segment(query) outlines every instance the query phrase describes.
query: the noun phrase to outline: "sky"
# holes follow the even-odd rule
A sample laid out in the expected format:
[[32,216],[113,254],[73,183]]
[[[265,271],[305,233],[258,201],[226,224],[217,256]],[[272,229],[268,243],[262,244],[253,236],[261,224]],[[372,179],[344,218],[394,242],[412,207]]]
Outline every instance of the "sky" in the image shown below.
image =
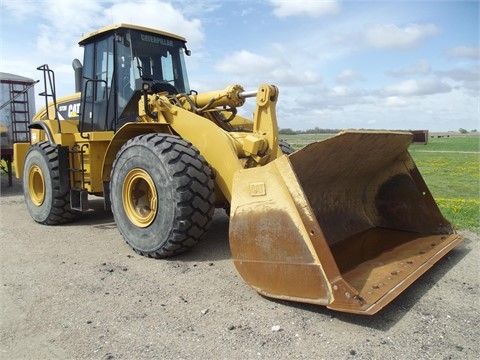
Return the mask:
[[[74,93],[74,76],[71,64],[74,57],[83,61],[83,50],[77,44],[81,37],[99,28],[116,23],[129,23],[172,32],[185,37],[192,55],[186,58],[190,87],[199,92],[217,90],[239,83],[247,90],[255,90],[262,83],[275,84],[280,92],[277,109],[279,127],[299,130],[314,129],[377,129],[402,130],[425,129],[432,131],[480,130],[480,80],[479,1],[421,0],[417,1],[309,0],[174,0],[170,1],[150,0],[111,1],[103,0],[0,0],[0,71],[39,80],[42,76],[37,67],[45,63],[55,71],[57,97]],[[239,113],[251,117],[255,104],[254,99],[249,99]],[[36,98],[37,109],[44,105],[44,99]],[[36,84],[36,93],[43,92],[43,84]]]

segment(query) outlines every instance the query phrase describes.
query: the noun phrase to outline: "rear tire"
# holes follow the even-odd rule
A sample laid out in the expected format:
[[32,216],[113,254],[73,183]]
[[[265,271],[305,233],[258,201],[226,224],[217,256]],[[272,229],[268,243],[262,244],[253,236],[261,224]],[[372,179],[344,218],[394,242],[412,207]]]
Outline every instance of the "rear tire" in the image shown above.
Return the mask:
[[112,210],[118,228],[127,243],[139,254],[150,257],[161,258],[172,256],[182,252],[196,245],[209,229],[214,211],[214,195],[211,171],[197,149],[190,143],[177,136],[161,134],[146,134],[130,139],[120,150],[112,166],[110,191]]
[[58,152],[56,148],[52,146],[47,142],[41,142],[31,146],[26,155],[24,166],[23,187],[25,200],[27,208],[32,218],[39,223],[49,225],[55,225],[67,223],[76,220],[82,213],[72,210],[70,206],[70,191],[60,192],[60,182]]

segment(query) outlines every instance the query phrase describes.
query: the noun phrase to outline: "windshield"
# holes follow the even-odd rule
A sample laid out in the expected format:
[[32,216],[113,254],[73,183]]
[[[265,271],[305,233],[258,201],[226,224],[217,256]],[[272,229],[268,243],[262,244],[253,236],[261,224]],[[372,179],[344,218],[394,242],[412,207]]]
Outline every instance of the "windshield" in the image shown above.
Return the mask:
[[171,94],[184,93],[189,93],[190,90],[184,60],[185,45],[182,41],[164,36],[132,29],[127,29],[123,35],[117,34],[116,39],[116,64],[117,112],[121,118],[136,111],[141,89],[144,82],[150,82],[153,92],[161,92],[165,91]]
[[145,33],[137,30],[130,30],[122,37],[118,38],[118,56],[119,62],[118,67],[119,93],[126,92],[128,88],[132,91],[141,89],[142,82],[147,81],[153,81],[153,85],[158,84],[169,84],[168,90],[163,90],[175,93],[189,93],[190,91],[183,57],[184,49],[184,43],[179,40],[166,37],[156,34]]

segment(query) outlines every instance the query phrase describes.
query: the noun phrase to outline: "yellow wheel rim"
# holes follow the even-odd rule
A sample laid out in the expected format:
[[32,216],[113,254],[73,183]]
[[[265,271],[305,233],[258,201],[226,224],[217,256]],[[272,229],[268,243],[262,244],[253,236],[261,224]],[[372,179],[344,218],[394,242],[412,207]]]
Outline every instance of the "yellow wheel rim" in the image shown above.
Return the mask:
[[36,207],[42,205],[45,199],[45,182],[43,173],[40,167],[36,165],[30,167],[28,174],[28,185],[29,195],[32,202]]
[[123,184],[122,191],[122,196],[124,203],[124,208],[127,216],[134,225],[144,228],[149,226],[153,221],[155,217],[157,209],[157,193],[153,182],[149,174],[145,171],[141,169],[132,169],[127,175]]

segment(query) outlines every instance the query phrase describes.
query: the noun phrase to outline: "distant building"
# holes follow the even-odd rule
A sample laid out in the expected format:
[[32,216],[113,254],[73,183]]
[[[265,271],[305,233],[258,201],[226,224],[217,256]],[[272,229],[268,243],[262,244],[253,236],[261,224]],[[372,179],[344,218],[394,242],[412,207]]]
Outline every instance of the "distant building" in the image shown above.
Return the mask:
[[30,132],[28,126],[30,124],[31,118],[35,113],[35,101],[34,84],[37,82],[28,78],[12,74],[0,72],[0,168],[8,174],[8,180],[9,186],[12,186],[12,174],[13,144],[17,142],[30,142]]
[[1,147],[2,157],[10,152],[9,150],[13,149],[13,143],[18,142],[25,142],[30,140],[30,136],[28,126],[32,117],[35,113],[35,100],[34,85],[36,81],[22,76],[0,72],[0,125]]

